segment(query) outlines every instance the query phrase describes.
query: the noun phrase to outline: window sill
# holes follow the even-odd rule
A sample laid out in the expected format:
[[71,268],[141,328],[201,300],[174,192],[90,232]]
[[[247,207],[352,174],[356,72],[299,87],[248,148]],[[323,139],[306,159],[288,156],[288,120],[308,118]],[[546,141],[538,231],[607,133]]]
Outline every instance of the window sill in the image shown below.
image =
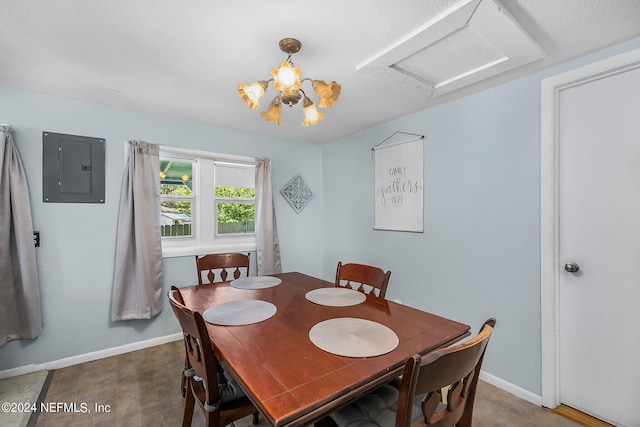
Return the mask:
[[163,242],[162,247],[162,258],[180,257],[218,253],[247,252],[256,251],[256,243],[255,236],[248,237],[218,238],[215,243],[187,243],[183,241],[179,243],[171,242]]

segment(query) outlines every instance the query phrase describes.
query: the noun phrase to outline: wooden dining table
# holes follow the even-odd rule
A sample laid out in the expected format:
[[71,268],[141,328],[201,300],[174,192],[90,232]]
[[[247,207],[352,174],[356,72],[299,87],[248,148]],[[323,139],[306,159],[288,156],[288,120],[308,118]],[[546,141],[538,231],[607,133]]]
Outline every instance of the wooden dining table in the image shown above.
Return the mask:
[[[239,326],[224,326],[207,323],[208,332],[218,356],[260,412],[272,426],[295,426],[311,424],[375,388],[400,376],[407,357],[417,353],[423,354],[459,341],[470,334],[468,325],[370,295],[360,304],[340,307],[320,305],[305,299],[306,293],[317,288],[334,287],[333,283],[296,272],[272,275],[282,280],[277,286],[261,289],[238,289],[225,282],[218,284],[186,287],[181,289],[185,303],[190,309],[202,312],[215,305],[231,301],[253,299],[272,303],[277,309],[276,314],[262,322]],[[313,326],[325,320],[344,317],[364,319],[379,323],[391,329],[398,337],[398,346],[388,353],[372,357],[350,357],[333,354],[318,348],[309,337],[309,332]]]

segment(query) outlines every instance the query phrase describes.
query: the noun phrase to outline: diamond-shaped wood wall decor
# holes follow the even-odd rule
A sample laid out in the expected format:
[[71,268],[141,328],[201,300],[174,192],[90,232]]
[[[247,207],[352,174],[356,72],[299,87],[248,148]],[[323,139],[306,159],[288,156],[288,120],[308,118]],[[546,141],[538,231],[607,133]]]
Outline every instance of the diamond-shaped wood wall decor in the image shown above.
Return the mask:
[[296,174],[280,191],[282,195],[287,201],[297,214],[307,205],[314,195],[300,174]]

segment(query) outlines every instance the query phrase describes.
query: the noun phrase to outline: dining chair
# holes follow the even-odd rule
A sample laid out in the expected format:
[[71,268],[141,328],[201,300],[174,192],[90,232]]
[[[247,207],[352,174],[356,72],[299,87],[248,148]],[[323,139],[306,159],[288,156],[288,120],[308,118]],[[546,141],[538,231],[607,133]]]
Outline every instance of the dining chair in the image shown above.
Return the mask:
[[172,287],[167,297],[183,331],[186,354],[184,376],[186,383],[186,390],[185,403],[182,427],[190,427],[196,402],[204,412],[206,427],[220,427],[225,426],[249,415],[253,415],[253,424],[258,424],[259,419],[257,410],[228,371],[224,367],[216,357],[204,320],[199,312],[191,310],[184,305],[184,300],[180,292],[176,287]]
[[377,290],[377,296],[385,299],[386,291],[391,273],[390,271],[385,271],[380,268],[363,264],[351,263],[342,264],[342,262],[338,262],[335,281],[335,287],[345,287],[365,293],[372,293],[376,295],[375,291]]
[[198,277],[198,283],[201,285],[206,283],[203,280],[203,273],[206,272],[206,278],[210,284],[227,281],[230,271],[233,278],[228,280],[238,279],[243,273],[241,269],[244,269],[244,275],[249,276],[250,257],[250,253],[245,254],[239,253],[229,253],[227,254],[213,254],[205,255],[201,257],[195,255]]
[[406,361],[400,384],[398,389],[390,385],[384,385],[371,393],[342,408],[315,424],[318,427],[353,427],[357,426],[382,427],[421,427],[426,426],[449,427],[471,427],[477,384],[483,359],[488,342],[496,323],[495,319],[491,318],[486,321],[476,336],[460,344],[437,350],[422,356],[415,354]]

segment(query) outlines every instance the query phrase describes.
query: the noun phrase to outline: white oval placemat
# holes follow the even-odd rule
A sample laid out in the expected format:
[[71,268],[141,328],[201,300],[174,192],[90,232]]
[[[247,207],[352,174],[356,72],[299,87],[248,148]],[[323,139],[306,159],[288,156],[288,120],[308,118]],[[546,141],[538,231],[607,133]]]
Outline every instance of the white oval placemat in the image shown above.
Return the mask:
[[309,337],[313,344],[323,350],[336,355],[351,357],[370,357],[385,354],[395,349],[400,341],[395,332],[386,326],[369,320],[358,318],[333,318],[314,325],[309,332]]
[[278,285],[283,281],[279,278],[270,276],[250,276],[231,281],[230,285],[235,288],[242,289],[261,289],[273,287]]
[[317,304],[327,306],[350,306],[360,304],[366,300],[366,294],[350,289],[335,287],[332,288],[320,288],[310,291],[305,294],[305,298],[310,301]]
[[223,303],[207,308],[202,314],[204,320],[213,324],[228,326],[245,325],[261,322],[273,316],[277,311],[276,306],[271,303],[260,300],[236,300]]

